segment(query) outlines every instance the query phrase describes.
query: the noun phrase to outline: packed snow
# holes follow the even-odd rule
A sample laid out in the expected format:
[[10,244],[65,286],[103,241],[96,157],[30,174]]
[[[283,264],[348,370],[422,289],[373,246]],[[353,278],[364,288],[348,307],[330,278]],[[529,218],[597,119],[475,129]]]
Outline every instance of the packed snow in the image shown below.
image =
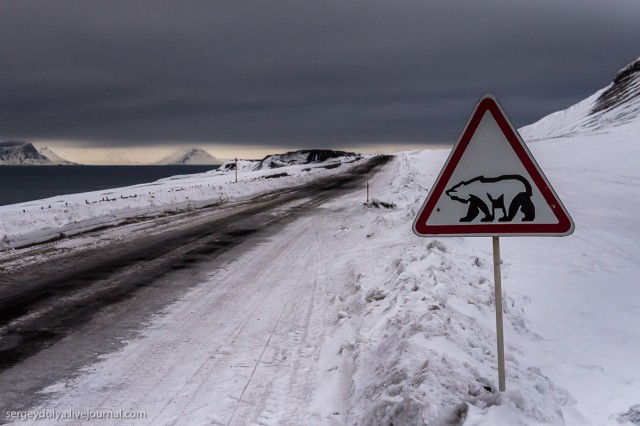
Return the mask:
[[[530,150],[575,221],[575,233],[567,237],[513,237],[501,239],[506,355],[507,391],[498,393],[491,238],[419,238],[412,234],[412,222],[450,151],[430,150],[401,153],[370,181],[371,203],[364,203],[364,190],[340,197],[298,218],[279,233],[264,238],[225,266],[209,272],[199,285],[152,319],[144,334],[85,370],[81,375],[42,390],[50,398],[34,410],[90,410],[121,409],[143,411],[149,416],[140,424],[385,425],[640,425],[640,294],[637,284],[640,273],[640,225],[638,120],[606,121],[617,109],[607,110],[592,131],[574,124],[589,115],[600,95],[596,94],[580,105],[522,130]],[[229,185],[230,174],[221,174],[233,196],[250,196],[266,190],[255,172],[243,172],[243,181],[252,176],[259,183]],[[188,185],[193,176],[165,181],[167,205],[179,202],[169,189]],[[41,219],[51,227],[56,215],[43,211]],[[126,188],[111,196],[129,195],[135,190]],[[200,205],[219,198],[202,195]],[[40,224],[26,221],[24,225],[36,230]],[[630,116],[630,104],[624,104],[626,118]],[[213,193],[227,195],[228,188]]]

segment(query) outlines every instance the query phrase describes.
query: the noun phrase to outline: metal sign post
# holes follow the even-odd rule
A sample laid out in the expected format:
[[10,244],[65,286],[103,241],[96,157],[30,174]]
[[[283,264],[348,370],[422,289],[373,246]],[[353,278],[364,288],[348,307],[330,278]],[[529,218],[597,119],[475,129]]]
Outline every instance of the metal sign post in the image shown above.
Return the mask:
[[502,290],[501,285],[501,270],[500,249],[499,236],[493,236],[493,252],[494,274],[495,297],[496,313],[497,350],[498,364],[499,387],[499,391],[505,391],[506,387],[505,373],[504,345],[503,322]]

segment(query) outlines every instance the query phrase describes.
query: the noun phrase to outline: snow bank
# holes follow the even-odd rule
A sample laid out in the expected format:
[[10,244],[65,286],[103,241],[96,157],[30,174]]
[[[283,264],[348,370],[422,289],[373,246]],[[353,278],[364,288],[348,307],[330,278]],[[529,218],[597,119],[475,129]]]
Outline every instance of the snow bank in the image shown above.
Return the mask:
[[[115,225],[134,217],[159,215],[169,212],[202,207],[232,200],[236,201],[250,198],[282,188],[303,184],[322,177],[344,172],[346,167],[351,167],[358,162],[353,159],[334,159],[327,162],[313,165],[284,167],[277,170],[263,170],[259,171],[239,170],[237,184],[235,180],[235,172],[214,171],[193,175],[176,176],[145,184],[86,193],[58,196],[46,199],[0,207],[0,249],[15,248],[97,228]],[[325,168],[329,164],[342,165],[333,169]],[[276,174],[278,178],[269,178]]]
[[[344,419],[349,425],[496,424],[563,424],[562,406],[571,402],[571,396],[555,384],[536,367],[521,361],[522,348],[507,340],[507,368],[508,392],[497,392],[494,296],[490,239],[441,238],[437,239],[415,237],[411,230],[412,222],[449,151],[444,150],[402,153],[372,183],[373,203],[359,207],[359,212],[351,212],[345,221],[337,223],[334,232],[346,245],[354,244],[343,268],[350,270],[349,291],[337,296],[341,303],[338,335],[350,336],[337,346],[343,373],[352,376],[348,416]],[[508,334],[531,336],[522,306],[507,293],[505,300],[505,326]]]

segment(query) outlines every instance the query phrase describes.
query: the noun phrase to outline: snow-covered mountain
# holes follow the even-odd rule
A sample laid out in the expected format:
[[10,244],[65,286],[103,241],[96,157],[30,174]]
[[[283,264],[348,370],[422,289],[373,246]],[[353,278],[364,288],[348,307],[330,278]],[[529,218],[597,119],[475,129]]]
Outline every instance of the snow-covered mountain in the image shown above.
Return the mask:
[[48,147],[44,147],[37,149],[33,144],[22,141],[9,141],[5,142],[0,142],[0,165],[74,165],[78,164],[69,161],[59,156]]
[[52,164],[57,165],[75,165],[79,164],[67,160],[61,157],[49,148],[47,147],[42,147],[38,149],[39,153],[49,159]]
[[301,150],[289,152],[282,154],[276,154],[267,156],[255,166],[255,170],[267,168],[277,168],[292,165],[296,165],[316,163],[321,163],[331,159],[353,159],[362,157],[358,154],[351,152],[328,150],[313,149],[311,150]]
[[598,91],[589,97],[565,110],[556,112],[547,116],[536,122],[519,130],[522,137],[528,141],[568,136],[576,134],[585,134],[601,132],[614,127],[625,127],[625,131],[634,132],[640,132],[640,57],[638,59],[619,71],[610,85]]
[[186,149],[181,149],[159,161],[157,164],[168,165],[217,165],[222,164],[222,161],[211,155],[202,149],[198,148],[184,148]]
[[[260,160],[247,160],[237,159],[237,167],[239,171],[246,170],[255,170],[256,166],[262,161]],[[236,166],[236,160],[231,160],[222,164],[218,170],[221,171],[231,171],[235,170]]]
[[54,163],[47,157],[38,152],[38,150],[30,143],[22,141],[8,141],[4,142],[0,142],[0,165],[50,165]]
[[[254,170],[271,169],[294,165],[300,165],[322,163],[331,160],[336,160],[336,163],[362,158],[362,155],[350,152],[338,151],[322,149],[314,149],[310,150],[302,150],[287,152],[283,154],[275,154],[269,155],[261,160],[237,160],[238,170]],[[222,164],[218,170],[223,171],[230,171],[235,170],[235,161],[231,160]]]

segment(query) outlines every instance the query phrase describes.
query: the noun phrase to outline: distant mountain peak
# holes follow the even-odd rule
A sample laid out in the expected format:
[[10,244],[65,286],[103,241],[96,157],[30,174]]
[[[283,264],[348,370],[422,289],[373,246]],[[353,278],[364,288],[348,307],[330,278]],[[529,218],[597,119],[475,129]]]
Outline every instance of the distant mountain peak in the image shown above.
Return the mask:
[[65,159],[60,156],[51,149],[47,147],[42,147],[38,149],[40,154],[48,158],[53,164],[58,165],[77,165],[78,163],[72,162]]
[[53,164],[49,158],[39,153],[38,151],[31,143],[22,141],[12,141],[0,142],[0,165],[49,165]]
[[171,164],[196,165],[217,165],[222,164],[222,162],[201,148],[183,148],[159,161],[157,164],[162,164],[167,165]]

